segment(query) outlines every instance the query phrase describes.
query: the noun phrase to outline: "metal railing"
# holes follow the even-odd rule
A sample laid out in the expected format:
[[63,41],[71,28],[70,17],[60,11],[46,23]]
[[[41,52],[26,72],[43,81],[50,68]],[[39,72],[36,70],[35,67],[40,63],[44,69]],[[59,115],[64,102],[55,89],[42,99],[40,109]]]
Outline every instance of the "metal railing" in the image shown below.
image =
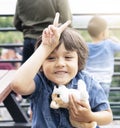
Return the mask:
[[[120,115],[118,115],[120,109],[120,100],[119,100],[119,103],[118,101],[110,101],[111,108],[112,108],[114,116],[114,120],[120,120]],[[12,47],[23,47],[23,44],[0,44],[0,48],[10,47],[14,48]],[[120,94],[120,89],[120,85],[117,87],[111,87],[110,92],[115,94],[112,95],[115,95],[113,99],[116,99],[116,93],[119,93]],[[9,27],[7,28],[0,28],[0,32],[16,31],[17,30],[13,27],[14,28]],[[94,13],[90,13],[92,14],[73,14],[73,17],[80,16],[88,16],[97,15]],[[22,62],[22,60],[0,60],[0,64],[2,62],[7,62],[5,63],[10,62],[12,62],[10,63],[15,62]],[[115,58],[115,66],[118,65],[120,65],[120,58]],[[120,76],[120,72],[115,72],[113,77],[116,77]],[[81,26],[79,27],[75,27],[76,29],[85,30],[86,30],[86,27],[81,27]],[[119,15],[120,17],[120,13],[115,13],[117,14],[98,14],[101,15]],[[120,30],[120,26],[116,27],[111,27],[111,29],[115,29]],[[12,16],[14,15],[0,15],[0,17],[5,17]],[[22,107],[26,106],[26,104],[21,104]],[[118,98],[117,100],[120,99],[120,98],[120,95],[119,95],[118,94]],[[27,108],[29,105],[30,104],[27,104]],[[112,97],[111,93],[110,96],[111,97]],[[3,107],[2,105],[1,107]]]

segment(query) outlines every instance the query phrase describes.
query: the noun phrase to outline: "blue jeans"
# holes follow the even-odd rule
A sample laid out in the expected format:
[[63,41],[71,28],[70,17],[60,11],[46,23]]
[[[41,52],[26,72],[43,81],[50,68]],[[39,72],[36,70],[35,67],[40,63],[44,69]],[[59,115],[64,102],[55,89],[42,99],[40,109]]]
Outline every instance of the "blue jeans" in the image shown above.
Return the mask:
[[23,52],[23,62],[21,63],[23,63],[33,54],[36,42],[36,39],[28,38],[24,38]]

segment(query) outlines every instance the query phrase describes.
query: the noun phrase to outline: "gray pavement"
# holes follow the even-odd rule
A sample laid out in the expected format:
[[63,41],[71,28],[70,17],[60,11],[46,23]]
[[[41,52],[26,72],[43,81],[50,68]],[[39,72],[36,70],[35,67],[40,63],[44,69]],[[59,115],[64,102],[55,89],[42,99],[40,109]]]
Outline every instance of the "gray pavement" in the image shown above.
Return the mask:
[[116,121],[114,121],[108,125],[99,127],[102,128],[120,128],[120,120]]

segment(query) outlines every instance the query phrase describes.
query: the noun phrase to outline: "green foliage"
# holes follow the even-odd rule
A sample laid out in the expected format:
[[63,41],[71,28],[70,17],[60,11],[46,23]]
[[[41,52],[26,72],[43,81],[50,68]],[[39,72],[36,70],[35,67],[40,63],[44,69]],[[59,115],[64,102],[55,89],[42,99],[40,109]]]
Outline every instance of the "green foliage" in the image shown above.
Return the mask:
[[[22,43],[23,41],[23,36],[21,32],[16,31],[12,31],[10,32],[0,32],[0,44],[9,43],[15,43],[19,42]],[[13,18],[15,17],[11,16],[7,16],[9,17],[0,17],[0,28],[4,28],[9,27],[7,28],[11,27],[14,27],[13,22]],[[87,31],[88,30],[78,30],[85,40],[86,42],[90,42],[92,41]],[[120,29],[115,29],[117,30],[111,30],[110,32],[111,36],[115,36],[119,39],[120,39],[120,35],[119,32],[120,34]],[[112,85],[118,86],[119,84],[120,86],[120,82],[119,80],[115,80],[115,78],[113,78]],[[115,69],[115,71],[120,71],[120,70],[119,66],[116,66]],[[118,54],[115,55],[120,57],[120,53]],[[116,25],[119,26],[119,24]]]
[[0,17],[0,27],[13,27],[13,17]]
[[18,31],[14,32],[0,32],[0,44],[8,43],[12,43],[21,42],[22,44],[23,40],[23,36],[21,32],[16,32]]
[[85,31],[81,30],[80,33],[84,38],[86,42],[91,42],[92,41],[91,38],[88,33],[87,30],[83,30]]
[[[13,31],[9,32],[11,31],[6,32],[2,32],[1,30],[0,35],[0,44],[9,43],[23,42],[23,36],[21,32],[15,31]],[[13,22],[13,17],[12,16],[10,17],[0,17],[0,28],[13,28],[14,27]]]

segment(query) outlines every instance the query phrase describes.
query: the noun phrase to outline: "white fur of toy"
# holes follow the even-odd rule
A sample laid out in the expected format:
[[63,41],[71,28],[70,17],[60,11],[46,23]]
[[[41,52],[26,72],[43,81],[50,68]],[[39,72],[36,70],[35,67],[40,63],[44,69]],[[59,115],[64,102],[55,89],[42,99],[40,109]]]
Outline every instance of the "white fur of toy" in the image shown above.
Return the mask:
[[[52,100],[50,106],[52,108],[57,109],[61,107],[64,108],[68,108],[69,99],[69,95],[71,94],[75,96],[77,100],[82,100],[88,103],[89,105],[89,100],[88,102],[89,97],[88,93],[86,89],[86,85],[83,80],[79,80],[78,83],[78,89],[71,89],[65,88],[67,87],[63,85],[59,85],[58,88],[55,86],[52,94]],[[85,123],[83,122],[77,122],[70,119],[71,124],[76,128],[96,128],[97,124],[96,122]]]

